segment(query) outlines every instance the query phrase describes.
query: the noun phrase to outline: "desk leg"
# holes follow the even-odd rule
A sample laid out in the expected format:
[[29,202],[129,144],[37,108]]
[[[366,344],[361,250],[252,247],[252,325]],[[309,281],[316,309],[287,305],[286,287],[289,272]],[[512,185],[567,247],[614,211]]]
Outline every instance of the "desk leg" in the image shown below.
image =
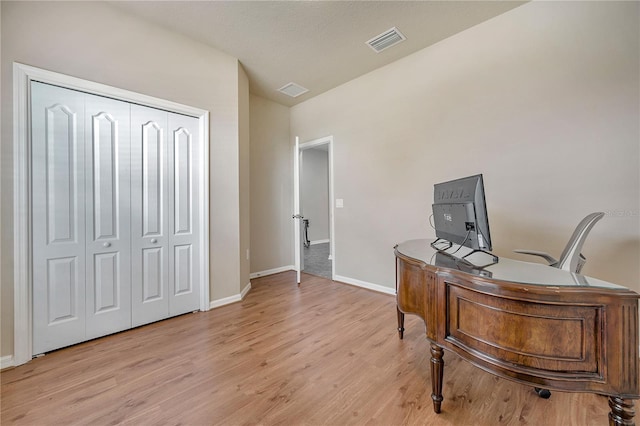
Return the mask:
[[440,413],[441,409],[441,404],[443,400],[442,392],[444,363],[443,356],[443,349],[435,344],[431,343],[431,364],[432,398],[434,406],[434,413]]
[[635,426],[634,418],[635,414],[633,400],[629,399],[624,399],[611,396],[609,398],[609,404],[611,411],[609,414],[609,426]]
[[404,318],[405,314],[400,311],[398,307],[397,309],[397,314],[398,326],[399,338],[403,340],[404,324]]

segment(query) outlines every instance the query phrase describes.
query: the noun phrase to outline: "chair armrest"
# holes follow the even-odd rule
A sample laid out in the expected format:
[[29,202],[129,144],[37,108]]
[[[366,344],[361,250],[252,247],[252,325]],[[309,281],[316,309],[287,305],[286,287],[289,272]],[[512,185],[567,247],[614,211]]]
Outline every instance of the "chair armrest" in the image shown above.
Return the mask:
[[542,257],[549,263],[549,266],[554,266],[556,265],[558,261],[547,253],[533,250],[525,250],[517,249],[512,251],[516,252],[515,253],[531,255]]

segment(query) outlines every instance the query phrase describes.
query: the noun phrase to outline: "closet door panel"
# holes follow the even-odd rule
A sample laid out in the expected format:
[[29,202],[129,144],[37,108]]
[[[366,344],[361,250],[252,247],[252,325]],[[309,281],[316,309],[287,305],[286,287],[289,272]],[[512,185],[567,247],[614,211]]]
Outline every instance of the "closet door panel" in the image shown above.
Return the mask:
[[169,312],[168,289],[169,282],[168,269],[168,227],[167,164],[166,152],[167,140],[167,112],[136,105],[131,105],[131,199],[132,229],[132,325],[136,326],[166,318]]
[[166,300],[166,292],[163,285],[166,281],[166,277],[161,276],[164,270],[166,251],[163,247],[154,247],[142,249],[142,303],[149,303],[159,301]]
[[86,180],[87,266],[87,339],[93,338],[131,328],[131,240],[130,209],[130,104],[98,96],[86,95],[85,120]]
[[84,154],[84,101],[81,93],[33,81],[31,110],[32,116],[32,221],[33,267],[33,353],[37,354],[83,341],[85,337],[85,277],[86,257],[85,253],[84,182],[85,165]]
[[200,290],[198,285],[199,279],[199,231],[198,227],[199,195],[198,176],[200,172],[198,164],[200,131],[198,119],[169,112],[168,117],[169,134],[168,159],[170,172],[169,179],[169,231],[169,309],[170,315],[177,315],[199,309]]
[[32,86],[31,119],[31,175],[33,291],[33,353],[37,354],[199,309],[200,301],[200,195],[199,181],[202,150],[199,119],[36,82]]

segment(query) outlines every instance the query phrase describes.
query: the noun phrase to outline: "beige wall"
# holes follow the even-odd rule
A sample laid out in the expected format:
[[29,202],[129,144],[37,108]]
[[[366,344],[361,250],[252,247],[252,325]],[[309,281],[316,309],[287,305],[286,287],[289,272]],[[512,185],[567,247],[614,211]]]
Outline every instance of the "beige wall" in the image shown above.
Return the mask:
[[605,211],[608,215],[596,225],[583,250],[588,260],[583,273],[640,290],[640,201],[639,2],[532,2],[291,108],[291,134],[309,140],[329,134],[334,135],[335,197],[344,199],[344,208],[335,210],[336,239],[335,274],[394,288],[393,245],[407,239],[435,236],[428,224],[434,183],[483,172],[495,253],[502,256],[523,257],[510,253],[515,248],[546,250],[558,256],[579,220],[592,211]]
[[240,173],[239,177],[240,213],[240,250],[239,254],[240,264],[240,284],[242,290],[250,281],[250,260],[246,254],[250,249],[250,116],[250,107],[249,82],[248,77],[243,67],[239,65],[238,69],[239,91],[238,95],[239,103],[239,116],[240,120],[239,133],[239,161]]
[[[5,316],[3,313],[10,309],[13,313],[13,300],[6,296],[3,289],[5,280],[3,274],[5,273],[3,265],[10,261],[5,261],[3,249],[3,233],[1,229],[4,225],[3,217],[5,214],[4,202],[0,201],[0,357],[13,352],[13,341],[9,342],[10,338],[5,336],[2,331],[2,327],[8,327],[13,328],[13,318],[6,321],[10,323],[5,326]],[[5,177],[4,171],[9,165],[5,163],[7,156],[3,154],[2,143],[4,139],[2,120],[0,119],[0,200],[3,200],[4,191],[3,188],[5,186],[3,182]],[[0,37],[2,33],[2,8],[0,4]],[[4,106],[0,101],[0,117],[3,117]],[[3,52],[1,40],[0,41],[0,58],[3,58]],[[2,67],[0,63],[0,82],[3,82],[2,78],[3,74]]]
[[291,217],[293,212],[292,191],[292,149],[289,128],[289,108],[255,95],[250,95],[250,119],[251,127],[250,158],[251,240],[251,273],[257,273],[293,265],[293,225]]
[[[97,2],[3,2],[1,6],[2,92],[2,198],[0,236],[2,255],[1,290],[2,298],[0,354],[4,356],[13,353],[13,280],[12,187],[13,183],[12,156],[12,65],[14,61],[200,108],[210,111],[210,207],[211,267],[210,296],[213,300],[238,294],[241,288],[240,270],[240,230],[241,206],[239,174],[247,171],[240,168],[239,133],[243,130],[238,116],[246,112],[246,94],[248,83],[236,59],[204,45],[123,13],[116,8]],[[246,146],[247,136],[245,131],[240,138]],[[239,91],[244,99],[239,106]]]
[[329,240],[329,196],[328,153],[326,150],[311,148],[302,151],[300,187],[300,197],[303,217],[309,221],[308,237],[310,241]]

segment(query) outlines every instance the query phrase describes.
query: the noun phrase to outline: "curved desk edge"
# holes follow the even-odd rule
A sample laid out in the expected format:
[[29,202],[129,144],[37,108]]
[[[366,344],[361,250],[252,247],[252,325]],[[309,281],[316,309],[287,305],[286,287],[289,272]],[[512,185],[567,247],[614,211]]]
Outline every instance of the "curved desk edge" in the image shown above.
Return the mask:
[[400,245],[395,247],[398,332],[403,339],[405,314],[415,314],[422,318],[426,326],[426,336],[431,345],[432,393],[435,413],[440,412],[442,402],[443,366],[443,348],[452,351],[479,368],[498,376],[539,387],[559,390],[596,393],[609,396],[610,424],[625,425],[634,424],[633,399],[640,399],[638,348],[638,294],[628,289],[515,283],[436,265],[405,255]]

